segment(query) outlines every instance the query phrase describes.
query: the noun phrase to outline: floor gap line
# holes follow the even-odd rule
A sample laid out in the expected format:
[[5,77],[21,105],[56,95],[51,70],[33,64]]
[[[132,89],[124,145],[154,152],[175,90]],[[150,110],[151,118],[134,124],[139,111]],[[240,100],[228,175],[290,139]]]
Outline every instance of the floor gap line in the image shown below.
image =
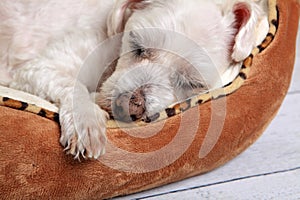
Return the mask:
[[207,184],[193,187],[171,191],[163,193],[137,198],[131,199],[134,200],[144,200],[148,198],[151,198],[165,195],[170,194],[179,193],[177,192],[182,192],[190,190],[198,189],[208,187],[224,184],[229,183],[235,182],[237,181],[260,177],[273,175],[282,173],[286,173],[295,171],[300,170],[300,166],[298,167],[297,167],[285,170],[281,170],[272,172],[259,174],[255,175],[244,176],[244,177],[230,179],[225,181],[221,181],[214,183]]
[[291,91],[287,93],[289,95],[293,95],[300,94],[300,90],[294,90],[296,91]]

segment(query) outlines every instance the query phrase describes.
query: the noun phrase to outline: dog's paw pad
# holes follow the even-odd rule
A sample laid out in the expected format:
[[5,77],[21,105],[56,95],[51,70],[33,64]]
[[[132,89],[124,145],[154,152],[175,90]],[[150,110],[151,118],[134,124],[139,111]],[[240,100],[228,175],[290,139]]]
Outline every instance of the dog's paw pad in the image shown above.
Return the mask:
[[60,140],[61,144],[65,146],[65,152],[74,156],[75,159],[80,159],[80,157],[93,159],[97,159],[104,154],[104,150],[107,139],[105,134],[106,128],[107,113],[100,109],[97,105],[93,104],[92,107],[88,107],[91,109],[86,109],[80,112],[75,113],[69,112],[61,112],[64,114],[61,119],[62,134]]

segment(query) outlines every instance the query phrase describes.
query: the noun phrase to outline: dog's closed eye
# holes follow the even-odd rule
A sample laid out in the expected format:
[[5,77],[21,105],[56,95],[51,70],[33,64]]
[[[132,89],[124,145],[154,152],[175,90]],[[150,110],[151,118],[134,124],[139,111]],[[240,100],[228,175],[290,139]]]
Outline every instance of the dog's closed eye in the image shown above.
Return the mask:
[[140,59],[149,59],[153,58],[154,54],[154,50],[153,48],[149,48],[145,47],[142,43],[141,38],[132,31],[129,34],[130,38],[129,43],[130,41],[130,46],[131,50],[134,55],[135,58]]
[[144,47],[138,44],[132,44],[132,47],[130,47],[134,50],[132,51],[133,53],[135,58],[140,59],[138,58],[146,59],[150,57],[149,49],[147,49]]
[[140,59],[149,59],[149,60],[153,58],[154,56],[154,50],[150,48],[144,48],[146,47],[136,45],[136,47],[131,49],[133,49],[132,53],[133,52],[135,58]]

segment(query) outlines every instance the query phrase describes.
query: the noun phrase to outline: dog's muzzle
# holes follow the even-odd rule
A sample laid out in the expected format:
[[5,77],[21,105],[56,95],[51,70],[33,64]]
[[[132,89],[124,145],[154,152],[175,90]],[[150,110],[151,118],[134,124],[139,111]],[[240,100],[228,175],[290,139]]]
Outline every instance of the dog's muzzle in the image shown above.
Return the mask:
[[126,122],[138,121],[137,120],[142,118],[146,110],[145,105],[145,97],[142,89],[140,88],[138,89],[137,89],[133,92],[127,92],[119,95],[117,99],[114,102],[112,108],[112,112],[114,119]]

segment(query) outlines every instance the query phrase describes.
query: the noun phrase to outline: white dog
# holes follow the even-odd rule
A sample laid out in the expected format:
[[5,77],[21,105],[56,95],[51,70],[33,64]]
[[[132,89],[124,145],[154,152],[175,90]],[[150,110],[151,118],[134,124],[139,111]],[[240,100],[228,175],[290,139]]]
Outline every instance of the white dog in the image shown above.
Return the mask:
[[[194,94],[217,87],[232,81],[239,71],[238,63],[248,56],[255,45],[262,40],[267,31],[266,0],[233,0],[229,1],[207,0],[77,0],[29,0],[25,1],[11,0],[0,0],[0,83],[7,86],[34,94],[57,104],[60,108],[61,142],[76,157],[81,155],[96,159],[103,154],[106,141],[105,130],[109,111],[116,119],[131,120],[150,116],[176,101],[184,99]],[[85,59],[101,43],[100,62],[96,67],[84,71]],[[105,62],[101,63],[101,59],[118,58],[117,65],[107,70]],[[131,110],[129,104],[142,108],[142,113]],[[114,36],[116,38],[105,44],[105,40]],[[93,93],[100,79],[98,93]],[[105,77],[97,77],[105,71]]]

